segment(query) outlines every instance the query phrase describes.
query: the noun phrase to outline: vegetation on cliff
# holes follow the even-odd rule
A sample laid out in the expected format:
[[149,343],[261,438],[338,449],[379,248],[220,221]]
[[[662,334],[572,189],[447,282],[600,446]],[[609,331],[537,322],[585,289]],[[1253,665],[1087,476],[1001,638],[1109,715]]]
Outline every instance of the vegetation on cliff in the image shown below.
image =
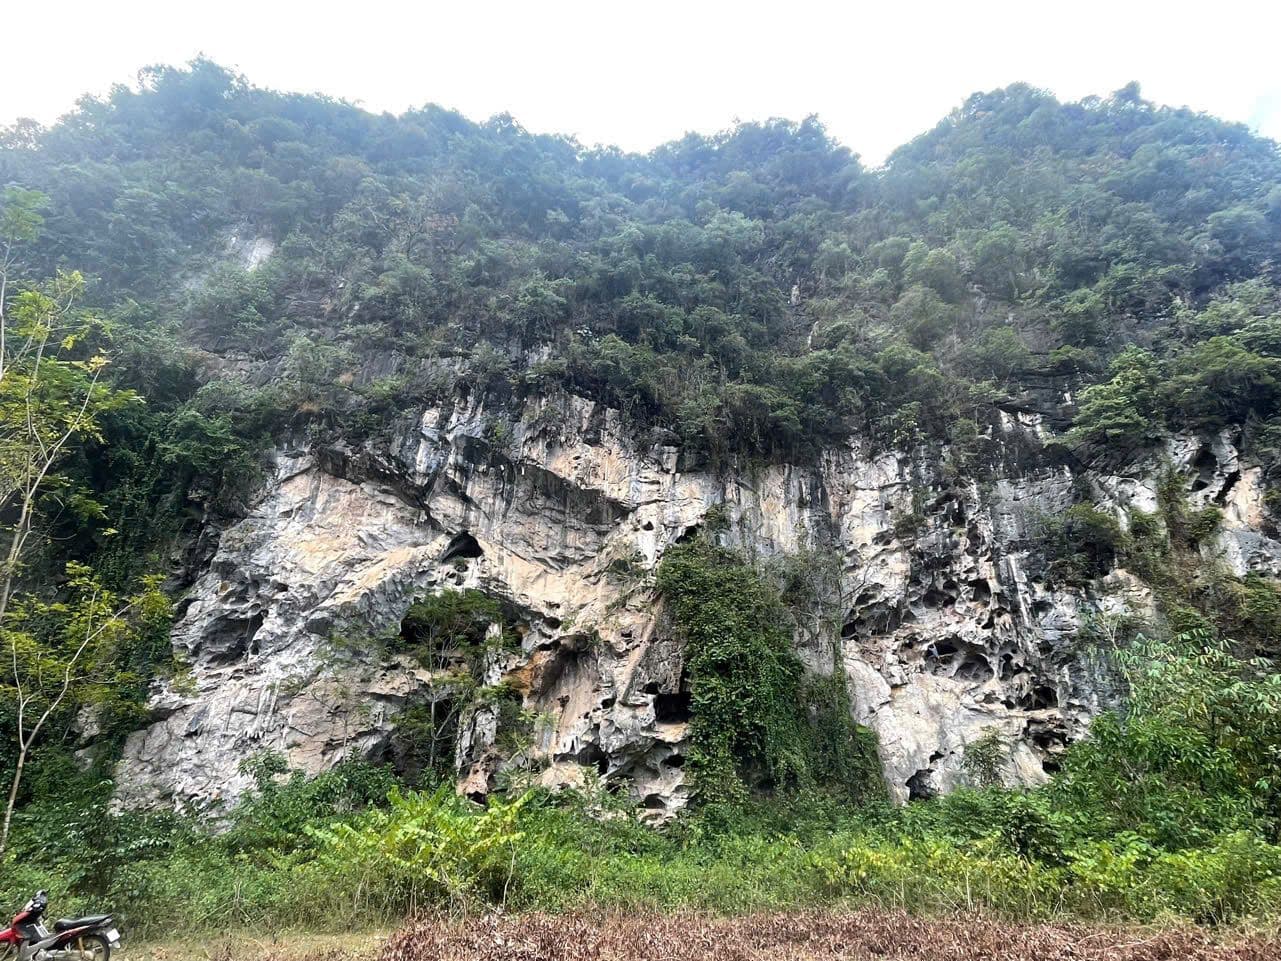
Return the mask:
[[[50,130],[21,124],[0,134],[0,513],[8,540],[0,623],[12,668],[3,679],[3,768],[19,805],[0,892],[7,903],[47,885],[65,904],[106,898],[131,921],[330,923],[395,915],[428,902],[742,908],[846,897],[923,908],[986,907],[1014,915],[1187,916],[1208,921],[1274,916],[1281,897],[1281,678],[1275,669],[1281,602],[1266,578],[1234,578],[1200,564],[1196,549],[1219,519],[1164,490],[1160,514],[1115,519],[1084,502],[1047,521],[1037,543],[1050,576],[1081,586],[1121,560],[1155,588],[1159,625],[1104,624],[1132,690],[1127,710],[1100,720],[1046,788],[1026,793],[997,785],[999,740],[974,749],[975,790],[893,811],[880,803],[843,685],[801,678],[780,583],[817,583],[821,565],[779,574],[705,536],[670,550],[657,583],[690,652],[691,770],[698,810],[661,835],[601,789],[554,799],[515,791],[482,809],[432,784],[448,763],[452,717],[422,717],[422,793],[399,790],[384,771],[351,764],[309,781],[265,755],[250,764],[259,788],[218,836],[187,814],[105,816],[111,743],[137,720],[151,676],[183,674],[165,642],[169,611],[154,574],[177,570],[197,533],[238,513],[274,438],[369,437],[415,408],[483,394],[493,408],[553,389],[581,394],[621,410],[640,442],[674,445],[687,466],[809,460],[845,440],[938,453],[950,478],[983,477],[998,455],[988,430],[1008,411],[1041,414],[1060,438],[1032,455],[1042,464],[1133,457],[1175,430],[1229,431],[1274,490],[1281,449],[1281,157],[1275,145],[1211,117],[1144,103],[1135,87],[1068,105],[1022,84],[979,95],[872,171],[812,120],[743,125],[714,137],[690,135],[642,157],[527,133],[508,116],[477,124],[436,106],[384,117],[321,98],[271,93],[203,60],[145,73],[142,89],[87,100]],[[403,642],[428,659],[446,636],[475,655],[487,645],[486,598],[460,596],[418,604]],[[97,758],[75,757],[88,707],[98,719]]]
[[88,100],[50,130],[20,124],[0,136],[0,182],[44,193],[43,230],[20,251],[15,283],[75,268],[90,278],[88,297],[113,327],[113,380],[148,400],[112,418],[83,480],[106,499],[102,525],[76,529],[80,550],[105,549],[102,527],[114,528],[117,560],[147,556],[141,528],[190,526],[193,509],[231,509],[251,479],[257,444],[283,430],[368,432],[415,404],[482,390],[497,399],[561,385],[617,407],[699,458],[803,458],[856,432],[901,445],[919,439],[971,443],[1000,410],[1038,404],[1037,389],[1081,393],[1075,443],[1123,453],[1171,428],[1245,426],[1251,447],[1271,459],[1278,408],[1277,266],[1281,249],[1281,160],[1274,144],[1205,115],[1146,104],[1134,88],[1068,105],[1025,85],[974,96],[936,127],[869,171],[814,120],[744,125],[714,137],[691,135],[641,157],[526,132],[505,115],[479,125],[437,106],[384,117],[322,98],[272,93],[205,61],[145,72],[143,88]]

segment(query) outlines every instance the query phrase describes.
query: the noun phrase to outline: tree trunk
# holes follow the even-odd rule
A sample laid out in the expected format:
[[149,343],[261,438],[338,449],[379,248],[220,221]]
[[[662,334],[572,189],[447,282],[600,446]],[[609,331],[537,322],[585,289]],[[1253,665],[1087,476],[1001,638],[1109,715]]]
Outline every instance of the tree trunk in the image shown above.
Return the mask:
[[2,859],[6,851],[11,825],[12,816],[16,805],[16,801],[27,754],[27,746],[21,746],[6,805],[3,824],[0,828],[0,859]]

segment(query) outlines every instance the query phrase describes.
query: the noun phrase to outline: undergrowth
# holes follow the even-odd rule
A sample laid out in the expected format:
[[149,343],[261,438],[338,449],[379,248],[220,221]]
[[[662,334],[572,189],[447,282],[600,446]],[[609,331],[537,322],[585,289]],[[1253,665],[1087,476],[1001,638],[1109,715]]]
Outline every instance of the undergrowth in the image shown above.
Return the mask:
[[75,857],[38,857],[6,864],[0,897],[14,908],[38,887],[48,888],[58,911],[112,909],[135,937],[246,927],[257,930],[361,928],[391,922],[428,908],[467,912],[498,904],[510,910],[597,908],[644,910],[700,909],[721,913],[840,904],[901,908],[929,913],[977,910],[1014,919],[1156,920],[1177,917],[1208,923],[1275,921],[1281,898],[1281,846],[1246,826],[1207,834],[1193,846],[1168,848],[1134,830],[1095,834],[1049,791],[970,790],[896,811],[885,808],[859,810],[804,796],[746,806],[734,831],[725,831],[723,808],[712,831],[696,814],[661,832],[626,811],[602,813],[598,799],[580,793],[553,797],[537,791],[476,806],[445,786],[431,791],[399,792],[364,810],[336,813],[345,785],[379,775],[350,764],[310,781],[290,781],[281,790],[311,806],[309,821],[299,832],[278,831],[279,800],[266,811],[254,800],[234,816],[232,830],[215,836],[189,820],[126,817],[105,843],[76,846]]
[[391,922],[423,908],[549,910],[589,907],[730,912],[847,903],[933,912],[973,910],[1016,919],[1077,918],[1145,921],[1176,917],[1207,923],[1276,923],[1281,912],[1281,850],[1275,779],[1281,741],[1281,681],[1201,635],[1188,634],[1149,644],[1121,663],[1133,692],[1128,712],[1099,718],[1089,738],[1069,750],[1050,784],[1030,791],[986,786],[896,808],[876,799],[854,804],[846,791],[801,783],[765,794],[744,784],[739,800],[696,808],[660,830],[600,784],[558,796],[538,791],[491,797],[484,806],[457,796],[450,781],[432,790],[404,791],[384,769],[349,762],[312,779],[288,772],[269,754],[251,764],[259,786],[216,833],[191,815],[108,814],[109,782],[91,782],[70,766],[56,773],[62,799],[25,808],[0,883],[0,900],[15,907],[38,887],[48,888],[59,911],[110,907],[135,935],[190,930],[362,927]]

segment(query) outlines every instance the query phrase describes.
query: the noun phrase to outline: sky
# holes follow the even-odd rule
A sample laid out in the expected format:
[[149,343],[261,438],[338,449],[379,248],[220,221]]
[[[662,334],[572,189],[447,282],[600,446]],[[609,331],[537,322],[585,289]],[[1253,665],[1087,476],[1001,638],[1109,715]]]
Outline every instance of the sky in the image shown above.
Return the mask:
[[201,53],[240,72],[255,86],[325,94],[393,114],[434,101],[477,120],[508,111],[529,131],[573,134],[586,145],[605,143],[643,152],[690,131],[712,133],[741,120],[818,115],[832,134],[872,164],[933,125],[972,93],[1023,80],[1066,99],[1109,93],[1136,79],[1149,100],[1211,112],[1281,141],[1281,76],[1275,52],[1281,41],[1281,3],[1276,0],[1182,0],[894,2],[707,0],[469,2],[220,0],[0,0],[0,126],[26,116],[51,124],[84,94],[104,95],[114,83],[135,83],[139,68],[154,63],[182,64]]

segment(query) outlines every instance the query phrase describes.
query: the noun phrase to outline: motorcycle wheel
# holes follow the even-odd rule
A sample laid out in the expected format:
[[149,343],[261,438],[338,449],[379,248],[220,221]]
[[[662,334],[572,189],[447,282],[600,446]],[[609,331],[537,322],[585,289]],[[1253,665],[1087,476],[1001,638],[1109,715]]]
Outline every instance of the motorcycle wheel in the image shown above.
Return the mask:
[[109,961],[111,953],[111,946],[105,937],[97,935],[85,935],[68,944],[65,949],[69,955],[77,955],[83,961]]

